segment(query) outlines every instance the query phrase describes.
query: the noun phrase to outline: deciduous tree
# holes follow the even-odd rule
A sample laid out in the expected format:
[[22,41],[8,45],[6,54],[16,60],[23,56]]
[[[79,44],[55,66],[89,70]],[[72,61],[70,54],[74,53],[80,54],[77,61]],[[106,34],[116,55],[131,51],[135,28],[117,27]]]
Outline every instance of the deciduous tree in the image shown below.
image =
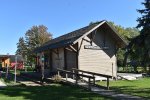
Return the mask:
[[51,38],[52,40],[52,34],[46,30],[48,30],[48,28],[47,27],[43,25],[38,25],[40,26],[34,26],[25,33],[25,41],[23,37],[20,38],[18,43],[17,44],[17,52],[15,53],[22,55],[22,56],[26,55],[27,56],[27,60],[29,64],[30,64],[34,63],[35,59],[34,60],[35,55],[33,51],[34,49],[42,45],[46,42],[50,40]]

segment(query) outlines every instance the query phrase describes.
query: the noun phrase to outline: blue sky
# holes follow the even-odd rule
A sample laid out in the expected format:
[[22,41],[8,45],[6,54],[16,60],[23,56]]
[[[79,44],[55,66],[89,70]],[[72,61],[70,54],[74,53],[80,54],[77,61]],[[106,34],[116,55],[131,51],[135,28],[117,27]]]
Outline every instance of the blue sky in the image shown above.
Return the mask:
[[19,37],[24,37],[25,32],[29,29],[34,25],[38,25],[42,24],[48,27],[48,31],[52,33],[54,38],[55,37],[56,37],[69,32],[87,25],[92,21],[96,21],[105,20],[116,22],[115,23],[124,27],[135,27],[137,24],[136,19],[141,16],[140,15],[136,10],[136,9],[140,9],[144,7],[140,4],[145,0],[0,0],[0,54],[15,54],[16,48],[16,44],[18,41]]

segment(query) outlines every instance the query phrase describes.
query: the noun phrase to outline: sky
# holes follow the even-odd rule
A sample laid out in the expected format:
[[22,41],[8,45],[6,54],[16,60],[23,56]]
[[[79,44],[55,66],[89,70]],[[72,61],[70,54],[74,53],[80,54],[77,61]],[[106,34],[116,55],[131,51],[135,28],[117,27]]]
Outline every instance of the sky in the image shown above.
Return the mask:
[[87,25],[91,22],[99,21],[103,20],[112,21],[116,24],[125,27],[135,27],[138,23],[136,22],[137,18],[141,16],[137,11],[137,9],[141,9],[144,7],[140,4],[145,0],[0,0],[0,54],[15,54],[17,47],[16,45],[20,37],[24,37],[25,36],[25,32],[29,29],[34,25],[44,25],[49,28],[48,29],[49,32],[52,33],[54,38],[64,34],[72,31],[78,29]]

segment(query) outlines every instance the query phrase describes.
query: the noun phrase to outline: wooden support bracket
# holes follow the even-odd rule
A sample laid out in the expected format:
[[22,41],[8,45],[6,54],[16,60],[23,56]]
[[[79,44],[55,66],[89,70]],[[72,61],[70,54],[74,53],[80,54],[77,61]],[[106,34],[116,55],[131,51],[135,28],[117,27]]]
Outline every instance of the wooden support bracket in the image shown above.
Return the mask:
[[77,52],[77,51],[72,45],[68,46],[75,52]]
[[92,42],[88,40],[83,38],[84,41],[91,43]]

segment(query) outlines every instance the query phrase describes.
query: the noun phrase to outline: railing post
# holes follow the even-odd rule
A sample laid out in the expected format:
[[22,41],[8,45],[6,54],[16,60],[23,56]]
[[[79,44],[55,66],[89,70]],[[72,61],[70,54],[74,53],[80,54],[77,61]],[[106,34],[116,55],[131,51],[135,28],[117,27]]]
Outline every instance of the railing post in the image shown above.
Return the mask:
[[89,85],[88,83],[88,88],[90,91],[91,87],[91,80],[89,76],[89,83],[88,81]]
[[78,78],[76,73],[75,72],[76,82],[76,86],[78,82]]
[[113,66],[113,62],[112,65],[112,80],[114,77]]
[[74,68],[73,71],[73,79],[75,79],[75,77],[74,72],[75,74]]
[[109,91],[109,77],[107,77],[107,88]]
[[66,80],[67,82],[68,75],[66,72]]
[[94,86],[95,84],[95,78],[93,73],[93,78],[94,76],[93,81]]

